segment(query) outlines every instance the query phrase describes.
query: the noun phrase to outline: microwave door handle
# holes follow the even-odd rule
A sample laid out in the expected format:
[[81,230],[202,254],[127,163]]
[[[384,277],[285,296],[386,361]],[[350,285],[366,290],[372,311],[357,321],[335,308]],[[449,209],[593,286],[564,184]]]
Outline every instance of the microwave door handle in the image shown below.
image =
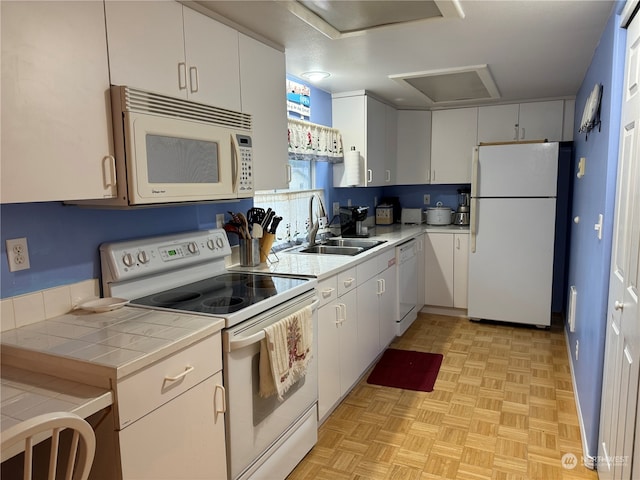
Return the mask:
[[233,152],[234,160],[232,163],[233,170],[232,174],[233,178],[232,187],[234,193],[237,193],[238,189],[238,185],[240,173],[240,154],[239,147],[233,134],[230,135],[231,143],[231,147]]

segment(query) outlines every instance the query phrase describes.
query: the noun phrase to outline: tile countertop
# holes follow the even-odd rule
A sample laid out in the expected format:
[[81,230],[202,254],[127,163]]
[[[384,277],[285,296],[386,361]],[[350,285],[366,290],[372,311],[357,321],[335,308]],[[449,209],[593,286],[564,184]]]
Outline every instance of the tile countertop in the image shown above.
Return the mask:
[[211,317],[201,317],[126,306],[117,310],[101,313],[93,313],[77,310],[64,315],[3,332],[0,338],[3,374],[5,366],[22,367],[32,371],[53,375],[66,379],[110,390],[117,381],[142,369],[149,365],[220,331],[224,325],[224,320]]
[[[379,253],[420,235],[426,232],[459,233],[468,233],[470,227],[453,225],[439,226],[423,225],[407,225],[396,224],[388,226],[377,226],[369,229],[370,233],[369,239],[386,241],[382,244],[355,256],[319,254],[305,254],[284,250],[277,253],[278,261],[272,263],[268,262],[255,267],[241,267],[237,264],[229,267],[234,270],[241,271],[268,272],[276,274],[315,277],[321,279],[329,277],[365,261],[372,255]],[[273,254],[269,258],[275,258]]]

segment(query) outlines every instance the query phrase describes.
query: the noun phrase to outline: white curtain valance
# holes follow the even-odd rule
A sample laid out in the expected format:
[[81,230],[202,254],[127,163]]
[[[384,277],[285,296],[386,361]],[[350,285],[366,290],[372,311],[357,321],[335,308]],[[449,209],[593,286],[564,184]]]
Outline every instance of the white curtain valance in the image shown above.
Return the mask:
[[339,130],[332,128],[312,123],[290,118],[288,121],[288,150],[290,159],[306,160],[310,159],[335,163],[343,162],[343,158],[344,154],[343,150],[342,137]]

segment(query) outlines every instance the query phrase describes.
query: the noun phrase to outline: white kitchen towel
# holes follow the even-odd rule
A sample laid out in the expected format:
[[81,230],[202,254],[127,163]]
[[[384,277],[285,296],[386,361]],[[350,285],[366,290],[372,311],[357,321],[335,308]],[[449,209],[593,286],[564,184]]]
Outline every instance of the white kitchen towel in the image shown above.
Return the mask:
[[312,313],[312,307],[308,306],[263,329],[266,337],[261,341],[260,359],[259,363],[260,389],[259,393],[262,398],[277,394],[279,400],[283,401],[283,396],[292,385],[305,376],[312,353],[313,332]]

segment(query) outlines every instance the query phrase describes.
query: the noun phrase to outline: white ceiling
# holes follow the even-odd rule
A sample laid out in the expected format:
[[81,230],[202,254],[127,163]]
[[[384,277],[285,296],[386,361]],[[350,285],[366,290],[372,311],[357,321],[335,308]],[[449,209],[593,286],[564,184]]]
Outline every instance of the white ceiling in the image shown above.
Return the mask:
[[400,108],[431,108],[428,99],[416,90],[389,77],[417,72],[474,66],[486,64],[501,97],[488,103],[571,97],[576,95],[613,7],[612,0],[459,0],[465,17],[448,16],[376,28],[361,34],[332,39],[312,27],[290,11],[292,0],[246,0],[224,1],[203,0],[195,2],[214,14],[230,20],[232,25],[245,28],[285,50],[287,73],[299,77],[304,72],[318,70],[330,72],[330,77],[313,84],[317,87],[331,93],[364,90]]

